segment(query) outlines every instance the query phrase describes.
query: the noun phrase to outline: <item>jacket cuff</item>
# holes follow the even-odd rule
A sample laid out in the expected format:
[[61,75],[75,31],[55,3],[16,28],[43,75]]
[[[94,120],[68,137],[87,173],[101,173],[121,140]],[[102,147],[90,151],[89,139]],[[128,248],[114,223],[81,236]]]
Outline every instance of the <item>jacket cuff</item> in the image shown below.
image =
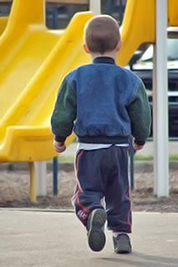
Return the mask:
[[141,146],[145,145],[145,141],[139,141],[135,139],[134,142],[136,144],[140,146]]
[[64,143],[66,139],[66,137],[56,136],[55,135],[54,140],[61,143]]

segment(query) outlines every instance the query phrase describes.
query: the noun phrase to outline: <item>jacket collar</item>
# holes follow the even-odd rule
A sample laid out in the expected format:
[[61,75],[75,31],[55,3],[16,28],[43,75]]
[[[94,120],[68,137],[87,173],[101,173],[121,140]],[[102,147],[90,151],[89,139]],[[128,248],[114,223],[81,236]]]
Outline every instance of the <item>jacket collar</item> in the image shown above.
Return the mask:
[[115,64],[115,60],[113,58],[109,57],[98,57],[94,59],[93,62],[93,63],[98,64],[96,63],[110,64]]

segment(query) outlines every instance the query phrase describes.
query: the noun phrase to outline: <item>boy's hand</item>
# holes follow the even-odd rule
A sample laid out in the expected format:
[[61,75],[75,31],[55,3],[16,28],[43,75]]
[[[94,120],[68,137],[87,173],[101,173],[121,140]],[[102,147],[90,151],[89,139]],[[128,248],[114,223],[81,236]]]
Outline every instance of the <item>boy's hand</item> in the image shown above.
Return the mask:
[[133,143],[134,150],[136,151],[140,150],[145,146],[143,145],[139,145],[135,143]]
[[65,151],[66,149],[66,147],[64,143],[59,142],[55,140],[54,140],[53,144],[55,149],[58,153],[61,153]]

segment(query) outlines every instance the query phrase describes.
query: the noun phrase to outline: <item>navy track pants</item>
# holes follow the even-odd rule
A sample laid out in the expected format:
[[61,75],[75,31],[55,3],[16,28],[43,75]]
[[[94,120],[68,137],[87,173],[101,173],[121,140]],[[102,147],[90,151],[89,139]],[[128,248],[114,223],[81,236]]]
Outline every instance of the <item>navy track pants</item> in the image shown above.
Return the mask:
[[111,147],[103,149],[93,150],[81,150],[77,153],[75,167],[77,182],[76,188],[72,200],[76,214],[80,221],[86,226],[88,217],[92,210],[98,208],[106,208],[108,228],[109,229],[115,232],[122,232],[131,233],[131,206],[128,176],[128,147],[121,147],[112,145]]

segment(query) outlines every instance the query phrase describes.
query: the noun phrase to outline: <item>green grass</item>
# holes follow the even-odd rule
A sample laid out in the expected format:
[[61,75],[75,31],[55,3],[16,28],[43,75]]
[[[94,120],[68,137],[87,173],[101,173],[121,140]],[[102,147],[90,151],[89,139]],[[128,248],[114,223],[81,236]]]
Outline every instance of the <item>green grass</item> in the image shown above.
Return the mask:
[[178,161],[178,154],[173,154],[169,156],[169,159],[173,161]]
[[[141,155],[137,154],[134,156],[134,160],[137,161],[152,161],[153,159],[153,155]],[[74,162],[74,156],[69,156],[59,155],[58,158],[59,162],[65,163],[68,162]],[[173,154],[169,155],[169,160],[172,161],[178,161],[178,154]]]
[[[153,159],[153,155],[142,155],[136,154],[134,158],[136,161],[152,161]],[[172,161],[178,161],[178,154],[173,154],[169,155],[169,160]]]
[[59,155],[58,158],[59,162],[64,162],[62,163],[70,162],[74,162],[74,156],[69,156]]
[[136,154],[134,157],[135,160],[138,161],[152,161],[153,160],[153,156],[151,155],[142,155]]

